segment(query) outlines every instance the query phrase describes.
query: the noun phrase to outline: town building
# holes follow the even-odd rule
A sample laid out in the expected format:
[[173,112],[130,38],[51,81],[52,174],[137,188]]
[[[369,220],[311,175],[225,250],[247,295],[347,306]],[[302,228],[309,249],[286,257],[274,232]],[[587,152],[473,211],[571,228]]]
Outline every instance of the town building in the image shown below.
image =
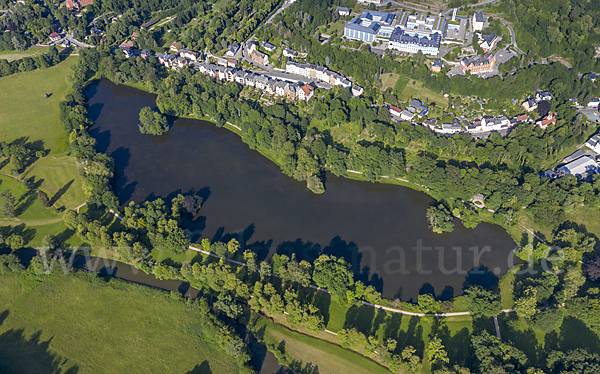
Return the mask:
[[50,42],[56,42],[60,40],[61,38],[59,34],[55,32],[54,32],[49,35]]
[[276,46],[268,42],[263,41],[261,44],[261,45],[267,52],[271,53],[275,51],[276,47]]
[[353,84],[351,91],[353,96],[357,97],[363,94],[364,90],[362,87],[355,84],[354,86]]
[[178,53],[180,49],[184,48],[183,47],[183,45],[181,43],[177,42],[172,42],[169,48],[171,52]]
[[269,56],[257,50],[252,53],[252,60],[257,63],[261,65],[268,65],[269,61]]
[[529,119],[527,114],[522,114],[515,117],[517,122],[524,122],[528,120]]
[[441,128],[437,128],[436,131],[437,132],[444,134],[452,134],[459,133],[462,131],[462,127],[459,120],[455,118],[450,124],[445,123],[441,125]]
[[547,91],[541,91],[536,93],[536,101],[551,101],[552,99],[553,98],[551,93]]
[[389,106],[389,110],[390,114],[396,117],[400,117],[402,112],[402,110],[394,106],[390,105]]
[[288,47],[286,47],[283,52],[283,56],[286,57],[290,58],[294,58],[298,56],[298,52],[294,51]]
[[494,32],[492,31],[490,34],[481,36],[478,42],[479,46],[483,49],[484,52],[489,52],[496,46],[498,39],[498,38]]
[[592,136],[586,143],[585,145],[592,150],[597,153],[600,154],[600,137],[597,133],[596,135]]
[[412,121],[415,115],[416,114],[407,109],[408,110],[403,110],[400,115],[401,120],[408,121]]
[[233,43],[228,49],[226,53],[225,52],[225,56],[230,57],[234,57],[238,51],[240,47],[238,43]]
[[488,72],[491,72],[493,69],[496,61],[495,56],[489,53],[485,53],[483,57],[481,56],[477,56],[470,58],[462,58],[460,61],[460,67],[463,72],[469,71],[473,74]]
[[550,124],[554,124],[558,121],[557,120],[553,113],[549,112],[546,116],[536,122],[535,125],[543,129],[544,131]]
[[557,169],[559,175],[573,175],[579,178],[585,178],[592,174],[596,174],[598,170],[598,165],[596,161],[591,157],[587,156],[583,156],[579,158],[562,166]]
[[472,21],[473,31],[482,31],[484,27],[485,21],[486,20],[484,16],[482,11],[475,11],[473,17]]
[[94,0],[67,0],[65,4],[68,9],[71,10],[75,9],[78,10],[83,8],[86,6],[94,4]]
[[396,27],[389,38],[388,48],[398,50],[398,51],[412,54],[420,51],[424,54],[429,55],[438,55],[442,38],[439,33],[434,33],[427,37],[407,34],[402,28]]
[[537,102],[533,99],[528,99],[521,104],[523,107],[527,112],[531,112],[538,108]]
[[314,87],[308,84],[304,84],[306,85],[301,86],[299,90],[298,89],[298,94],[297,96],[299,100],[302,100],[307,102],[313,97],[314,93]]
[[431,39],[433,34],[438,33],[443,38],[446,32],[447,26],[446,20],[441,14],[438,16],[432,15],[428,15],[421,13],[411,14],[408,12],[401,12],[398,17],[397,27],[401,28],[406,35]]
[[431,71],[437,73],[441,72],[441,71],[443,67],[443,61],[441,60],[434,60],[431,67]]
[[482,118],[481,123],[481,131],[484,132],[496,131],[505,130],[509,128],[511,124],[509,120],[506,117],[502,116],[500,117],[496,117],[494,118],[490,117],[486,117]]
[[376,11],[364,10],[359,18],[353,18],[344,28],[344,37],[365,42],[371,43],[377,40],[388,40],[392,33],[394,28],[395,16],[394,14]]
[[587,107],[590,108],[598,108],[600,103],[600,99],[598,98],[592,98],[588,103]]
[[250,55],[255,51],[257,50],[257,42],[253,41],[250,41],[246,42],[246,48],[249,55],[250,53]]
[[345,7],[338,7],[337,6],[336,11],[340,16],[349,16],[350,14],[350,9]]

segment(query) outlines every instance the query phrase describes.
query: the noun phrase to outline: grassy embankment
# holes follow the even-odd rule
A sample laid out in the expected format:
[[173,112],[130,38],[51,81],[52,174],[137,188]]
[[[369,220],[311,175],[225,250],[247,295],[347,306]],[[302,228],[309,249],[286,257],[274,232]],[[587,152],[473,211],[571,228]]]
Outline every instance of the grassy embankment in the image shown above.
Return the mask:
[[46,52],[48,48],[42,47],[32,47],[24,51],[4,51],[0,52],[0,59],[4,59],[8,61],[12,61],[20,59],[26,57],[31,57],[38,54]]
[[164,372],[177,373],[198,372],[235,373],[237,368],[227,355],[201,337],[202,327],[198,321],[199,316],[187,308],[184,303],[171,301],[164,292],[141,286],[121,284],[114,288],[99,279],[92,280],[77,276],[62,277],[54,281],[42,284],[34,290],[24,292],[15,276],[0,276],[0,372],[63,372],[68,369],[80,373],[137,372],[141,373]]
[[[0,157],[0,190],[10,189],[17,199],[17,219],[0,219],[0,226],[19,226],[18,230],[27,232],[27,238],[31,240],[30,245],[37,245],[45,235],[62,233],[65,229],[60,214],[54,209],[43,208],[33,192],[27,191],[17,179],[32,178],[47,195],[55,208],[72,209],[86,201],[81,178],[78,174],[75,158],[68,155],[67,139],[60,120],[59,104],[64,98],[68,90],[67,76],[70,72],[70,67],[77,61],[72,57],[53,67],[15,74],[0,79],[0,140],[8,143],[18,140],[29,144],[33,149],[46,151],[46,156],[33,162],[23,173],[15,178],[11,170],[11,166],[7,159]],[[51,94],[48,99],[44,99],[44,93]]]

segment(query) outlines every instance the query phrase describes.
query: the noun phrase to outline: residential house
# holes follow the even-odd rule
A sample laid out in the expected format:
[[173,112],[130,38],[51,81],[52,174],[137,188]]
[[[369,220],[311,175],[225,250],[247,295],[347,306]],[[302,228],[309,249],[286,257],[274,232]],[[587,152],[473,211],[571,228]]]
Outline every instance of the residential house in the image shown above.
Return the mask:
[[286,94],[288,89],[289,83],[284,81],[277,81],[275,85],[275,94],[278,96],[282,96],[282,97],[286,96]]
[[400,117],[402,112],[402,110],[394,106],[390,105],[389,106],[389,110],[390,114],[396,117]]
[[314,93],[314,87],[308,84],[304,84],[306,85],[301,86],[298,92],[297,96],[299,100],[302,100],[307,102],[313,97]]
[[255,87],[260,90],[264,91],[267,89],[267,85],[269,81],[269,78],[263,75],[258,75],[258,76],[255,80]]
[[428,127],[432,130],[433,130],[436,128],[437,122],[435,119],[427,119],[423,122],[423,126]]
[[145,49],[143,51],[142,49],[140,56],[142,57],[140,58],[146,59],[154,54],[153,53],[153,52],[149,50]]
[[483,132],[480,119],[472,123],[467,125],[466,128],[468,132],[473,133]]
[[551,101],[552,99],[553,98],[551,93],[547,91],[541,91],[536,93],[536,101]]
[[527,100],[521,104],[523,107],[527,112],[531,112],[538,108],[537,107],[539,106],[537,105],[537,101],[533,99],[529,99]]
[[558,121],[557,120],[553,113],[549,111],[548,115],[539,120],[535,123],[535,126],[537,126],[543,129],[544,131],[550,124],[554,124]]
[[483,35],[480,39],[478,43],[483,50],[485,52],[489,52],[496,46],[498,39],[495,33],[491,31],[491,33],[487,35]]
[[243,70],[239,69],[237,70],[236,70],[234,74],[234,78],[235,82],[241,85],[244,85],[245,83],[245,76],[248,74]]
[[484,16],[482,11],[475,11],[472,20],[473,31],[482,31],[484,27],[485,21],[486,20]]
[[596,79],[596,74],[592,72],[590,73],[589,73],[585,76],[589,79],[592,80],[593,83]]
[[290,99],[295,100],[300,87],[297,83],[293,83],[289,85],[288,84],[286,95],[287,98]]
[[94,0],[74,0],[76,1],[71,0],[67,0],[65,4],[68,9],[71,10],[75,9],[78,10],[83,8],[86,6],[94,4]]
[[461,122],[456,119],[455,119],[449,124],[445,123],[440,126],[442,127],[437,129],[437,132],[445,134],[452,134],[459,133],[462,131],[462,127],[460,123]]
[[436,73],[442,72],[441,71],[443,67],[443,61],[441,60],[436,60],[432,63],[431,70]]
[[345,7],[338,7],[334,10],[341,16],[349,16],[350,14],[350,9]]
[[216,61],[217,65],[219,65],[224,67],[228,67],[228,62],[226,58],[220,57],[216,57]]
[[227,61],[227,66],[230,67],[235,68],[237,64],[237,60],[232,58],[228,58]]
[[423,105],[421,101],[416,99],[412,99],[409,103],[409,105],[421,111],[429,108],[426,107],[428,106]]
[[509,129],[510,125],[510,121],[506,117],[502,116],[500,117],[491,118],[493,117],[486,117],[482,118],[481,123],[481,127],[483,132],[497,131]]
[[352,95],[356,97],[361,96],[364,91],[364,89],[356,84],[352,86]]
[[235,69],[228,67],[225,70],[225,79],[230,82],[234,82],[235,80]]
[[528,120],[528,115],[526,114],[522,114],[515,117],[518,123],[519,122],[524,122]]
[[240,47],[238,43],[233,43],[228,49],[226,53],[225,52],[225,56],[230,57],[234,57],[238,51]]
[[598,98],[591,98],[587,106],[589,108],[598,108],[600,103],[600,99]]
[[592,136],[586,143],[585,145],[595,152],[599,154],[600,154],[600,137],[597,133],[596,135]]
[[180,49],[184,48],[183,47],[183,45],[181,43],[177,42],[172,42],[169,48],[171,52],[178,53]]
[[136,32],[133,32],[132,35],[132,39],[134,40],[138,38],[139,36],[140,35]]
[[253,87],[255,86],[255,82],[257,78],[257,75],[253,73],[248,73],[244,78],[244,83],[246,86]]
[[253,52],[257,50],[257,42],[253,41],[249,41],[245,43],[247,44],[246,45],[247,53],[251,55],[253,54]]
[[259,51],[254,51],[252,54],[252,60],[257,63],[261,65],[268,65],[269,61],[269,56]]
[[317,65],[315,68],[315,78],[319,80],[324,81],[328,80],[327,72],[328,70],[326,67]]
[[55,32],[54,32],[49,35],[50,42],[56,42],[60,40],[61,38],[59,34]]
[[292,50],[288,47],[286,47],[283,52],[283,56],[285,57],[292,58],[296,57],[298,54],[298,52]]
[[485,53],[483,57],[479,56],[475,56],[471,58],[462,58],[460,61],[460,67],[463,72],[469,71],[473,74],[481,73],[486,72],[491,72],[493,69],[496,61],[495,56],[489,53]]
[[261,45],[267,52],[271,53],[275,51],[276,47],[276,46],[268,42],[263,41],[261,44]]
[[181,56],[188,59],[193,61],[197,61],[201,59],[201,57],[200,53],[193,51],[188,48],[185,48],[179,52],[180,56]]
[[400,115],[401,120],[408,121],[412,121],[415,115],[415,113],[409,110],[403,110]]
[[90,33],[94,35],[100,35],[102,34],[102,30],[99,29],[95,27],[93,27],[90,29]]
[[289,61],[286,64],[286,73],[298,75],[302,75],[300,73],[300,64],[295,62]]
[[578,178],[585,178],[592,174],[596,174],[598,170],[598,165],[596,161],[591,157],[587,156],[583,156],[573,161],[558,168],[557,171],[562,175],[574,175]]

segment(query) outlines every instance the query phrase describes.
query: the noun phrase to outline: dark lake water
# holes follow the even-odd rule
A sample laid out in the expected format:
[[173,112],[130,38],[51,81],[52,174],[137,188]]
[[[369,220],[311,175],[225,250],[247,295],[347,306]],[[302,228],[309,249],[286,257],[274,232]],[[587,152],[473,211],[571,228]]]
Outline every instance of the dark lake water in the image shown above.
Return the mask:
[[238,136],[209,122],[178,118],[169,132],[159,137],[140,134],[137,127],[139,111],[144,106],[155,107],[155,96],[126,86],[118,86],[104,79],[88,89],[90,115],[95,122],[92,134],[98,141],[98,150],[107,153],[115,159],[117,172],[116,189],[121,204],[159,197],[169,199],[178,193],[195,193],[205,198],[200,219],[187,225],[196,241],[201,237],[225,241],[235,236],[245,246],[265,257],[276,252],[289,254],[296,253],[299,258],[311,261],[323,253],[344,257],[353,265],[357,278],[374,285],[383,292],[384,297],[415,301],[418,293],[432,293],[444,299],[460,295],[467,286],[478,283],[489,288],[505,273],[512,263],[512,251],[516,245],[502,227],[489,224],[481,224],[474,230],[464,228],[457,220],[454,233],[438,235],[428,229],[424,212],[434,200],[424,193],[398,186],[349,180],[328,174],[325,194],[316,195],[306,189],[305,183],[296,181],[281,174],[279,167],[243,143]]

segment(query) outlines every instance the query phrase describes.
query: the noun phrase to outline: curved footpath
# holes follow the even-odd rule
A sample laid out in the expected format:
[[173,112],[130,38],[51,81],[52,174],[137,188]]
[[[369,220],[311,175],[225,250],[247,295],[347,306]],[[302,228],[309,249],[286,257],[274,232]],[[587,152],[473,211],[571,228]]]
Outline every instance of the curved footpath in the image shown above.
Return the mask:
[[[369,306],[395,313],[421,317],[429,316],[442,317],[463,316],[472,314],[470,312],[461,312],[439,313],[423,313],[411,312],[392,308],[376,304],[369,303],[365,301],[361,301],[363,305]],[[211,257],[224,260],[238,265],[247,267],[248,265],[239,261],[219,256],[215,254],[190,245],[188,248]],[[319,291],[327,293],[331,293],[328,290],[311,284],[310,287]],[[120,220],[124,219],[120,215],[110,208],[109,210],[114,216]],[[505,309],[500,312],[505,313],[514,312],[514,309]],[[272,275],[279,277],[276,273]]]

